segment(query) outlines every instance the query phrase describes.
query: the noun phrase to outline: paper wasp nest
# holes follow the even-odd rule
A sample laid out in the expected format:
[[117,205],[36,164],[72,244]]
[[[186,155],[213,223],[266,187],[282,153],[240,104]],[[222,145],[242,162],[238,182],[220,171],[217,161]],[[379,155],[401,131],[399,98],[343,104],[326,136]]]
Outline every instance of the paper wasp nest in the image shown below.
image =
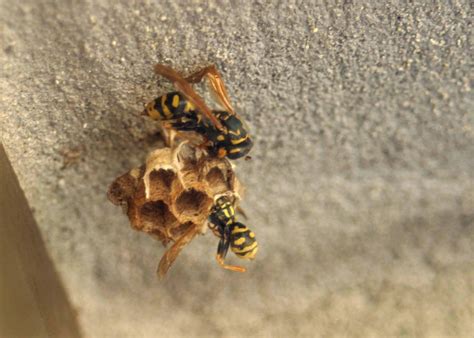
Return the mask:
[[228,160],[215,158],[203,155],[199,149],[182,144],[172,148],[164,148],[158,149],[149,154],[145,165],[134,169],[116,179],[109,188],[108,196],[112,203],[123,206],[129,218],[133,228],[147,233],[158,239],[166,246],[170,241],[174,242],[192,228],[198,229],[201,233],[205,231],[208,217],[216,195],[229,194],[239,197],[240,185],[235,176],[232,166]]

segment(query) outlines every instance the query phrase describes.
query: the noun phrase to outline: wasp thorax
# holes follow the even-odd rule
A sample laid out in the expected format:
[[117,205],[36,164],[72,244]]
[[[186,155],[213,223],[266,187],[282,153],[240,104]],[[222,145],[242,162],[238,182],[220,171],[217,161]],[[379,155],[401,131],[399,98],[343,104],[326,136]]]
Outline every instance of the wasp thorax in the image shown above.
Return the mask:
[[255,233],[249,229],[242,223],[236,222],[233,226],[231,233],[230,239],[231,243],[231,249],[239,258],[251,260],[255,258],[258,250],[258,244],[255,237]]
[[228,196],[221,196],[216,200],[215,204],[212,209],[210,214],[209,219],[213,224],[217,224],[221,226],[229,225],[235,222],[235,211],[232,203]]
[[221,158],[223,157],[227,157],[231,159],[237,159],[246,155],[251,150],[253,143],[243,123],[236,115],[232,115],[225,111],[212,111],[223,126],[223,130],[219,130],[212,125],[208,124],[205,124],[201,132],[213,143],[209,150],[212,154]]

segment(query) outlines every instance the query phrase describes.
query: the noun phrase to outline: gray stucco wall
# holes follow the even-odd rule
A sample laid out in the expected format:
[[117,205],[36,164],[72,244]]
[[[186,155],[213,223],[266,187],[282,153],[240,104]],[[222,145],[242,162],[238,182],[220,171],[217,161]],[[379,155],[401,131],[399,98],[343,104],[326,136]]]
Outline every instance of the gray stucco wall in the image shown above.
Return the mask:
[[[50,253],[76,309],[86,337],[169,336],[413,336],[468,335],[473,332],[474,144],[472,77],[472,12],[469,1],[416,1],[410,4],[394,1],[248,1],[24,1],[2,0],[0,4],[2,74],[0,80],[0,136],[36,217]],[[256,142],[251,161],[237,161],[239,176],[248,189],[243,205],[260,242],[259,256],[244,276],[221,270],[213,261],[218,240],[210,233],[195,240],[184,251],[163,283],[155,278],[155,268],[164,248],[150,237],[131,230],[122,211],[106,200],[106,189],[115,177],[142,162],[155,143],[157,126],[139,115],[145,103],[172,87],[152,73],[152,66],[159,61],[188,73],[210,63],[216,63],[223,74],[236,109],[249,124]],[[71,150],[80,156],[64,166],[64,154]]]

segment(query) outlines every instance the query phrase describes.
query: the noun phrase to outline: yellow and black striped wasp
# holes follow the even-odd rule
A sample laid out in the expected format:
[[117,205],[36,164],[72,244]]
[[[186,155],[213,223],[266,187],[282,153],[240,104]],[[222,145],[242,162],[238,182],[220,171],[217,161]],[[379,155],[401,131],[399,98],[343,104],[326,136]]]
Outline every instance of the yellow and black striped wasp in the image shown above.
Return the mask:
[[[205,138],[201,144],[211,155],[221,158],[226,157],[230,159],[236,159],[247,155],[253,145],[252,141],[241,120],[232,107],[221,76],[214,65],[209,66],[184,78],[178,72],[167,66],[158,64],[154,67],[155,72],[171,81],[177,90],[159,97],[147,104],[143,114],[161,122],[163,129],[181,132],[195,132]],[[219,102],[226,110],[222,111],[209,109],[202,98],[194,90],[191,84],[199,83],[205,76],[208,80],[213,93]]]
[[224,268],[230,270],[240,272],[245,272],[245,268],[238,266],[224,264],[224,261],[229,248],[240,258],[244,259],[253,260],[257,254],[258,248],[258,244],[255,237],[255,233],[249,229],[243,224],[236,221],[235,211],[231,200],[228,196],[224,195],[217,198],[209,216],[210,228],[220,239],[218,246],[217,254],[216,258],[218,263]]

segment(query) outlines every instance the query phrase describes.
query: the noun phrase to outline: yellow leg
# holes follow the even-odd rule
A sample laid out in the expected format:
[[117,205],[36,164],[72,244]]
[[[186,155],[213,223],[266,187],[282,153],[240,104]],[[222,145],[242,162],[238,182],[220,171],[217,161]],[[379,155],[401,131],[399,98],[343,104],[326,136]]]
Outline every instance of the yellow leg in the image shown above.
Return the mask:
[[246,269],[243,267],[238,266],[230,265],[225,264],[224,261],[223,257],[218,254],[216,257],[217,262],[219,263],[222,268],[233,271],[238,272],[246,272]]

